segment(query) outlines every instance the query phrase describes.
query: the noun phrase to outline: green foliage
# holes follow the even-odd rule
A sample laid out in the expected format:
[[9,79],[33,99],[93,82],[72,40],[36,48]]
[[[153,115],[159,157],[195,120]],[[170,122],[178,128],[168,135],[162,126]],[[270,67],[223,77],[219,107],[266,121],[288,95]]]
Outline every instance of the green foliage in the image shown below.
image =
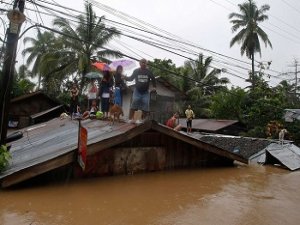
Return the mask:
[[212,61],[212,57],[206,57],[206,59],[202,53],[201,53],[196,60],[192,60],[185,62],[185,66],[184,67],[187,71],[188,76],[194,80],[195,81],[191,81],[191,91],[193,92],[193,89],[198,90],[194,93],[202,93],[202,95],[211,95],[222,89],[225,85],[229,83],[229,79],[224,77],[219,78],[220,73],[221,75],[221,70],[219,69],[213,68],[211,65]]
[[25,94],[27,94],[33,92],[34,88],[35,88],[35,84],[28,79],[17,79],[13,84],[12,96],[15,97],[21,96]]
[[23,42],[32,44],[23,51],[23,55],[28,55],[27,62],[28,65],[33,64],[32,74],[38,77],[38,89],[42,88],[44,92],[51,96],[57,96],[61,90],[67,88],[60,84],[62,84],[69,80],[77,79],[79,83],[80,94],[87,81],[82,77],[91,70],[91,59],[93,58],[98,60],[108,62],[107,56],[117,57],[121,54],[115,51],[103,49],[103,46],[107,45],[110,41],[121,33],[114,28],[107,29],[102,19],[97,17],[90,4],[85,4],[85,11],[81,15],[77,16],[79,23],[76,25],[71,24],[69,20],[59,17],[53,21],[54,26],[62,33],[66,35],[56,35],[51,32],[42,32],[38,31],[36,38],[26,37]]
[[252,137],[261,138],[266,138],[265,129],[264,127],[260,126],[255,126],[255,127],[248,130],[248,132],[243,132],[239,135],[244,136]]
[[52,68],[54,73],[70,74],[75,74],[79,75],[80,84],[79,87],[81,91],[85,84],[83,77],[87,72],[91,71],[91,58],[106,62],[110,61],[105,58],[109,56],[114,57],[119,57],[119,52],[101,48],[110,42],[113,38],[118,36],[120,32],[114,28],[107,29],[105,24],[103,22],[102,18],[98,18],[92,8],[92,5],[87,3],[85,6],[85,12],[77,17],[79,21],[78,25],[74,27],[69,20],[62,18],[56,18],[53,23],[62,33],[67,34],[59,39],[62,44],[62,48],[45,55],[44,66],[49,62],[53,65]]
[[34,83],[28,79],[28,78],[32,77],[32,73],[29,71],[25,65],[23,65],[19,67],[18,71],[15,72],[15,74],[13,82],[12,93],[12,97],[16,97],[33,92],[35,88],[35,83]]
[[229,21],[233,24],[232,28],[232,32],[236,32],[239,31],[233,38],[230,43],[230,46],[232,46],[236,43],[241,43],[241,55],[246,54],[250,59],[256,51],[261,54],[260,42],[259,44],[259,38],[264,42],[266,46],[268,45],[272,47],[272,45],[269,39],[267,34],[259,27],[258,23],[262,22],[268,19],[268,16],[264,13],[270,9],[270,5],[264,5],[259,9],[254,1],[250,0],[238,5],[240,13],[231,13],[228,18],[233,20]]
[[248,0],[241,4],[238,4],[239,9],[239,13],[231,13],[229,16],[230,21],[233,25],[232,28],[232,32],[238,32],[232,39],[230,43],[230,47],[237,43],[242,45],[240,49],[242,55],[246,54],[247,57],[252,60],[252,71],[250,75],[250,80],[252,83],[253,88],[255,83],[254,78],[255,74],[254,65],[254,54],[257,53],[261,54],[260,39],[264,42],[265,46],[269,45],[272,49],[272,45],[267,35],[264,31],[258,24],[268,19],[268,17],[265,13],[270,9],[270,5],[262,5],[259,10],[256,4],[253,0]]
[[249,128],[253,127],[258,126],[266,127],[269,122],[270,121],[274,120],[278,121],[282,120],[283,113],[283,109],[284,108],[278,107],[282,105],[280,101],[276,98],[261,98],[253,102],[253,103],[248,109],[247,111],[248,115],[247,120],[247,124]]
[[171,59],[162,59],[164,60],[158,59],[154,59],[153,61],[149,61],[149,67],[155,76],[157,76],[161,77],[179,89],[181,88],[181,85],[182,79],[180,76],[176,76],[176,74],[180,74],[180,69],[176,67],[176,66],[172,61]]
[[41,32],[39,29],[36,38],[28,37],[24,38],[24,44],[28,43],[28,42],[32,45],[22,51],[23,56],[28,55],[27,60],[27,64],[29,65],[33,65],[32,69],[32,73],[31,77],[35,77],[38,76],[38,90],[39,90],[42,83],[42,78],[52,69],[50,65],[48,63],[46,67],[47,69],[43,69],[44,64],[42,63],[46,54],[55,51],[58,47],[58,43],[56,38],[52,32]]
[[287,130],[288,132],[287,136],[289,140],[293,140],[295,143],[295,144],[299,146],[300,144],[300,121],[298,120],[296,120],[291,123],[285,123],[284,126]]
[[1,172],[6,168],[8,164],[10,159],[11,159],[11,155],[7,149],[7,146],[5,145],[1,145],[0,148],[0,172]]
[[246,108],[245,102],[246,100],[246,93],[243,89],[239,88],[233,88],[230,90],[223,91],[218,93],[212,97],[212,103],[210,106],[211,111],[214,118],[225,119],[237,119],[242,122],[244,116],[243,115]]
[[211,111],[209,107],[209,106],[211,103],[211,96],[204,96],[200,93],[189,93],[189,98],[185,103],[185,107],[189,106],[190,104],[197,118],[207,118],[211,117]]

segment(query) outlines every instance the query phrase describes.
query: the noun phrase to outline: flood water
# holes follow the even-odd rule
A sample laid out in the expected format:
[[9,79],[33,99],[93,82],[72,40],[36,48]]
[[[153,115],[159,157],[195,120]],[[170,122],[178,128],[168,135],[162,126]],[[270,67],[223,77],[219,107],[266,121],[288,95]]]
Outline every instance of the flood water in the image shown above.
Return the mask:
[[290,172],[281,168],[260,166],[241,166],[232,168],[204,169],[178,171],[159,172],[129,176],[122,176],[74,180],[67,183],[60,183],[34,186],[0,191],[0,225],[36,225],[40,224],[47,225],[88,225],[98,224],[109,225],[142,225],[146,224],[155,225],[233,225],[295,225],[300,224],[300,172]]

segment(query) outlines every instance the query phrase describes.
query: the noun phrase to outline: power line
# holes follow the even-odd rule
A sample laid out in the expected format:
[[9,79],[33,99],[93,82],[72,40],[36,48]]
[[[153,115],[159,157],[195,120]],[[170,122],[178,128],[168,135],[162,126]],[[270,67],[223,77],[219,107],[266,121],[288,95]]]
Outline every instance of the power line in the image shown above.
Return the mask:
[[[57,11],[57,10],[52,9],[48,7],[47,8],[47,9]],[[62,13],[65,15],[65,13],[60,11],[57,12]],[[114,21],[108,20],[108,21],[112,22],[116,22]],[[267,74],[269,75],[267,76],[275,76],[273,75]],[[39,5],[40,7],[44,7],[45,6]],[[244,69],[248,71],[248,69],[244,68],[242,69]],[[191,54],[191,53],[184,51],[187,53]],[[157,35],[153,33],[153,32],[151,33],[155,35]],[[136,28],[134,27],[130,26],[133,28]],[[135,35],[139,35],[141,34],[137,34]],[[74,22],[79,22],[77,21],[76,21]],[[118,21],[117,24],[119,24]],[[129,26],[127,25],[126,25],[124,26]],[[43,2],[45,2],[44,0]],[[123,23],[122,25],[124,25]],[[142,31],[144,31],[143,29]],[[124,35],[123,33],[122,35]],[[159,36],[161,36],[160,34]],[[172,40],[174,40],[173,38]],[[176,39],[175,41],[177,41]]]
[[[133,39],[144,42],[144,40],[139,39],[129,35],[127,35],[123,33],[122,35],[126,36],[132,39]],[[39,4],[40,7],[44,7],[43,6]],[[60,13],[61,13],[61,11],[57,11]],[[46,8],[49,9],[49,7]],[[77,22],[79,21],[74,21]],[[52,10],[53,10],[53,9],[52,8]],[[148,42],[149,44],[149,41]],[[189,59],[190,59],[190,58],[189,57]]]
[[[156,34],[155,34],[152,32],[147,31],[134,27],[123,24],[122,25],[136,29],[138,29],[144,32],[148,32],[154,35],[158,35]],[[58,6],[56,4],[50,3],[44,0],[38,0],[40,1],[48,3],[52,5]],[[115,23],[120,24],[120,23],[110,20],[103,18],[104,19],[111,22]],[[178,41],[178,40],[170,39],[173,41],[179,42]],[[158,36],[165,38],[167,38],[161,35]],[[75,10],[73,11],[79,12],[81,11]],[[63,7],[64,6],[58,5],[59,7]],[[66,7],[67,9],[71,9],[72,10],[71,8]],[[270,75],[268,76],[274,76],[272,75],[268,74]],[[60,10],[59,13],[62,13]],[[201,50],[205,50],[207,49],[203,49]],[[66,14],[64,13],[63,13],[64,15]],[[250,64],[248,63],[247,63],[248,65]],[[139,35],[141,34],[136,34]],[[273,71],[276,72],[278,71]],[[69,16],[68,14],[67,16]],[[184,44],[186,44],[185,42]],[[194,45],[193,47],[195,47]],[[196,47],[198,47],[197,45]]]
[[283,2],[295,11],[300,14],[300,10],[296,9],[298,8],[291,5],[291,4],[284,0],[280,0]]
[[[194,82],[197,82],[203,85],[203,86],[214,87],[213,85],[209,85],[209,84],[203,82],[188,76],[188,77],[185,76],[176,72],[169,70],[165,68],[158,67],[154,65],[155,68],[159,69],[182,78],[184,78],[184,77]],[[47,27],[43,25],[35,25],[31,27],[40,27],[59,34],[72,39],[80,41],[84,43],[85,43],[85,41],[80,39],[76,37],[71,36],[60,31]],[[119,53],[119,54],[131,59],[137,61],[139,60],[131,56],[124,54],[120,52]],[[282,108],[269,104],[268,105],[274,108],[282,110]],[[235,94],[229,91],[230,90],[226,90],[224,91],[232,95],[236,95]],[[102,46],[103,49],[110,50],[106,48]]]

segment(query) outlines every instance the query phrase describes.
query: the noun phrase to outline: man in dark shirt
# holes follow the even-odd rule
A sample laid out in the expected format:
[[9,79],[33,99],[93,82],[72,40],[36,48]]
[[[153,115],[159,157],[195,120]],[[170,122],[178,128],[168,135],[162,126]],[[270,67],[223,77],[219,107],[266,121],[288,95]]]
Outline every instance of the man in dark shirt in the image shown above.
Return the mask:
[[135,89],[133,93],[132,100],[132,102],[130,110],[129,119],[132,120],[133,118],[134,111],[138,110],[142,110],[143,112],[143,119],[148,115],[149,109],[149,102],[150,98],[149,89],[150,80],[151,80],[154,91],[156,88],[156,83],[155,78],[153,74],[147,67],[147,63],[146,59],[141,59],[140,62],[140,68],[133,70],[133,74],[129,77],[124,78],[128,81],[136,80],[135,81]]

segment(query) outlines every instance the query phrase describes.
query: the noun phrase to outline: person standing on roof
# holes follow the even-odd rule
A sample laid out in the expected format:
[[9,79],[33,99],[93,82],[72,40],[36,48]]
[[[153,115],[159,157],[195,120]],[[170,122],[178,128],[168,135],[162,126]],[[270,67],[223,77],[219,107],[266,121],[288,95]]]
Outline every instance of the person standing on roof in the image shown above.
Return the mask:
[[115,87],[114,100],[114,104],[116,104],[122,107],[123,99],[123,91],[126,90],[126,84],[124,80],[123,78],[122,80],[123,74],[123,68],[120,64],[116,69],[116,73],[114,75]]
[[189,104],[188,107],[185,112],[185,113],[187,120],[187,133],[191,133],[192,131],[192,121],[195,117],[195,115]]
[[78,94],[79,96],[79,91],[78,87],[76,83],[73,83],[71,88],[70,91],[70,116],[72,120],[75,115],[76,114],[80,113],[79,106],[79,101]]
[[132,121],[134,113],[134,111],[138,110],[142,110],[143,114],[142,115],[142,119],[145,119],[147,115],[148,117],[149,111],[150,94],[149,91],[150,81],[152,82],[153,90],[154,92],[156,89],[156,82],[155,78],[153,74],[147,67],[147,60],[145,59],[141,59],[140,62],[140,68],[134,70],[131,76],[129,77],[125,77],[125,80],[130,81],[135,80],[135,87],[132,98],[132,103],[130,108],[129,119],[131,121]]
[[103,77],[100,83],[99,94],[99,95],[101,98],[101,110],[104,114],[104,119],[107,119],[109,115],[108,116],[109,112],[110,99],[112,94],[113,80],[110,71],[106,70],[104,70],[103,73]]

